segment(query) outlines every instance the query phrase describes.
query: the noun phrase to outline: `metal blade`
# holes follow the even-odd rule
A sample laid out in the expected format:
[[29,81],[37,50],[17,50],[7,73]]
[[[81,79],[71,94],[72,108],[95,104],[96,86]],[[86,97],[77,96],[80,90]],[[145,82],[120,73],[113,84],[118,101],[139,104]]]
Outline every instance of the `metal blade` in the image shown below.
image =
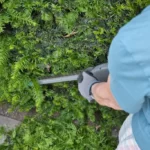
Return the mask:
[[49,84],[61,82],[72,81],[76,81],[78,77],[78,74],[73,75],[65,76],[50,78],[52,77],[43,79],[38,80],[38,81],[40,85]]

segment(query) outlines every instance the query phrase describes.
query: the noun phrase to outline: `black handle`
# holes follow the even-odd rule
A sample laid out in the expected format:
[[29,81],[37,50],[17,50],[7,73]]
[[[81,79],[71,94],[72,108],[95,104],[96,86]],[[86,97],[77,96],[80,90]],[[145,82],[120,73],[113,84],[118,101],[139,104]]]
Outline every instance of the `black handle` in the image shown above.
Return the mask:
[[108,78],[109,73],[108,68],[108,64],[106,63],[99,65],[93,68],[91,71],[92,72],[94,77],[96,77],[98,81],[102,82],[106,82]]
[[[95,67],[91,67],[86,69],[85,72],[86,72],[90,75],[95,77],[98,81],[102,82],[106,82],[109,74],[108,68],[108,64],[106,63],[99,65]],[[83,76],[81,72],[80,75],[79,75],[77,80],[79,84],[80,83],[83,81]]]

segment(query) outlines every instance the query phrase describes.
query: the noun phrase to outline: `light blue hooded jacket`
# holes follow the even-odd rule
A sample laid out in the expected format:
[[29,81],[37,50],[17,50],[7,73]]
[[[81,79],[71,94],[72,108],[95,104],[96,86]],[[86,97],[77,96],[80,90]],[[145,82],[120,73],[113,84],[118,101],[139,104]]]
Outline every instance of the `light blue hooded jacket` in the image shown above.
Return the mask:
[[111,78],[111,82],[110,85],[113,95],[121,108],[125,111],[133,114],[132,124],[132,128],[135,139],[137,143],[141,150],[150,150],[150,6],[146,7],[140,14],[131,20],[131,21],[121,28],[116,36],[113,40],[109,50],[108,61],[108,66]]

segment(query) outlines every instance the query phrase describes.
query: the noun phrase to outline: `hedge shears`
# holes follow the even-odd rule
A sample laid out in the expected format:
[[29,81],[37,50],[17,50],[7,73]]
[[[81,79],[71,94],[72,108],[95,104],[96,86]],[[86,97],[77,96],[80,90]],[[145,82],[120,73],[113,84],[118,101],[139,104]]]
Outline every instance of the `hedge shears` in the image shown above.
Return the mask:
[[[108,77],[109,72],[108,69],[108,64],[106,63],[98,65],[95,67],[91,67],[84,70],[87,71],[93,74],[94,77],[100,82],[106,82]],[[78,74],[64,76],[54,77],[46,77],[38,80],[38,81],[40,85],[44,85],[49,84],[62,82],[73,81],[77,81],[80,74],[80,73]],[[81,78],[80,79],[81,81]]]

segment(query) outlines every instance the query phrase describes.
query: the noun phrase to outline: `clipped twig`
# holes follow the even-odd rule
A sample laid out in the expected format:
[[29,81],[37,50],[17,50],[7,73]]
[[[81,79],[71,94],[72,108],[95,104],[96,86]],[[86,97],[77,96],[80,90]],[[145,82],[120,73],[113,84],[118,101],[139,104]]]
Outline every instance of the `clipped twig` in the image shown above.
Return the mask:
[[72,32],[62,37],[68,38],[78,33],[79,32],[72,31]]

